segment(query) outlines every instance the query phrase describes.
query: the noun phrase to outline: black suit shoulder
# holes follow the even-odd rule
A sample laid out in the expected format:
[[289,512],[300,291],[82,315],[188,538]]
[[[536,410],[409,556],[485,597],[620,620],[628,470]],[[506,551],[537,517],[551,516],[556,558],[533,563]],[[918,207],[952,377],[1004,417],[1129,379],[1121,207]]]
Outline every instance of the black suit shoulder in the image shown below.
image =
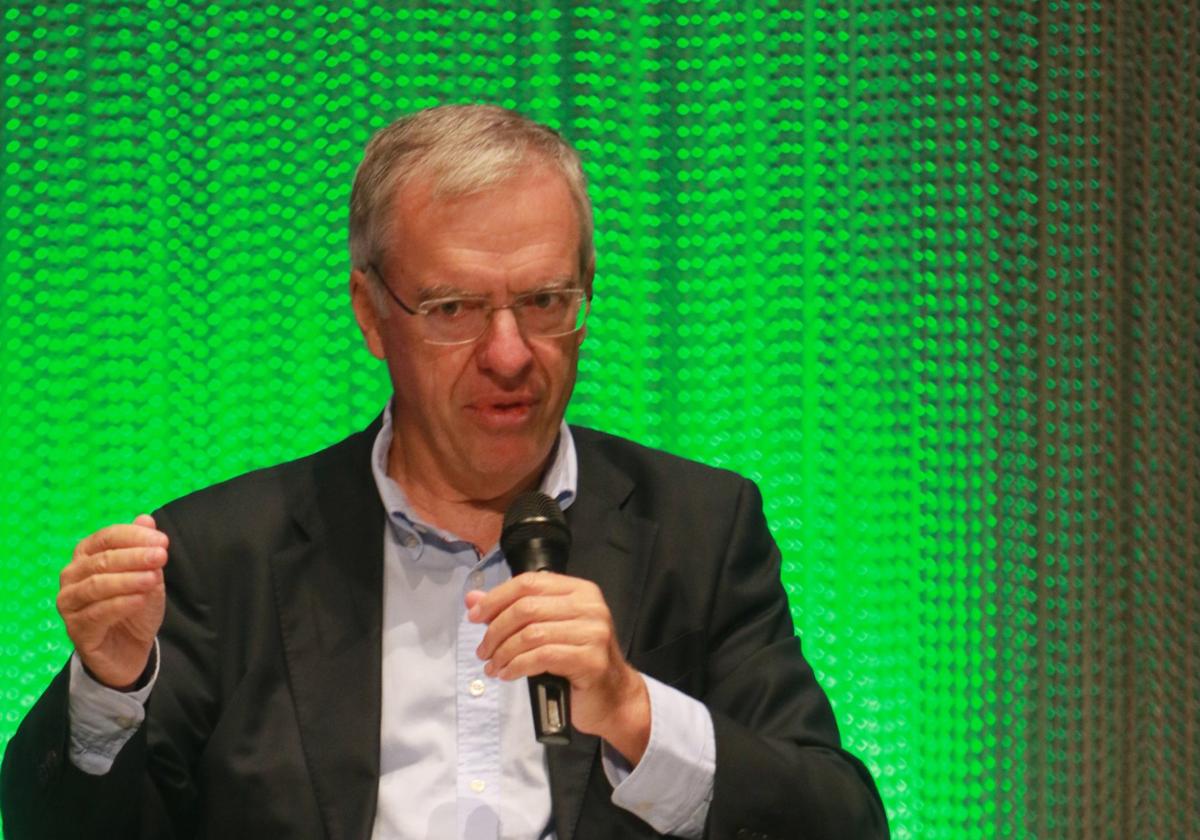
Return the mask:
[[614,465],[622,468],[635,478],[654,483],[661,480],[696,479],[726,483],[732,486],[747,479],[733,471],[709,465],[642,444],[626,438],[582,426],[571,425],[571,431],[578,449],[582,452],[593,449]]
[[592,491],[598,482],[611,481],[619,476],[627,497],[621,505],[635,515],[671,521],[721,521],[727,519],[740,496],[748,496],[753,504],[761,505],[761,497],[754,482],[731,470],[715,467],[613,435],[584,427],[571,426],[578,454],[580,493]]
[[372,445],[379,428],[378,419],[365,429],[321,450],[296,459],[245,473],[192,492],[163,505],[155,514],[166,519],[168,530],[175,530],[185,537],[198,536],[210,541],[214,538],[225,544],[240,539],[253,539],[256,544],[280,544],[293,539],[298,517],[307,511],[321,494],[337,494],[358,499],[371,480],[369,460]]

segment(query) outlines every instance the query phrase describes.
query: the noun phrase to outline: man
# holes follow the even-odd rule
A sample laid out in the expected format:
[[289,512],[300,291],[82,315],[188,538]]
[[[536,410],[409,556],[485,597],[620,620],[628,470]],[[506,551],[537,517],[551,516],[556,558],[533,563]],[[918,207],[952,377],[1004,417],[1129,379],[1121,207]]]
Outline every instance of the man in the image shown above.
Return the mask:
[[[798,648],[757,490],[743,479],[563,423],[585,330],[594,270],[591,211],[578,156],[555,132],[501,108],[458,105],[431,109],[397,122],[372,139],[356,177],[351,203],[351,304],[369,350],[386,363],[395,392],[382,417],[363,432],[313,456],[229,481],[85,538],[62,574],[58,605],[76,654],[27,717],[4,757],[3,805],[8,837],[634,838],[638,837],[843,838],[887,836],[881,805],[866,769],[841,749],[831,710]],[[574,541],[565,573],[510,576],[498,545],[504,513],[519,493],[539,488],[564,506]],[[549,672],[570,681],[574,738],[568,746],[544,747],[534,739],[523,677]]]

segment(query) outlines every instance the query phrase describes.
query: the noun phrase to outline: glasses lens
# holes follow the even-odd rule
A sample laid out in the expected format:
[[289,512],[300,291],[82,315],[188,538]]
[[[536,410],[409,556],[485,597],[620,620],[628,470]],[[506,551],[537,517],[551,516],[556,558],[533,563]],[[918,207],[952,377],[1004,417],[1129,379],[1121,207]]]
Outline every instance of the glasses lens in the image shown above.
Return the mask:
[[[588,312],[586,297],[582,290],[548,290],[531,293],[517,298],[510,307],[521,331],[527,337],[554,337],[570,334],[583,328]],[[474,341],[485,333],[494,310],[486,298],[446,298],[427,302],[420,309],[425,341],[437,344],[460,344]]]
[[473,341],[485,331],[491,309],[485,299],[458,298],[431,301],[421,308],[424,315],[422,320],[427,340],[436,343],[452,344]]
[[584,296],[581,290],[546,290],[521,297],[514,304],[513,308],[523,332],[528,336],[549,337],[567,334],[581,329],[587,308],[583,305]]

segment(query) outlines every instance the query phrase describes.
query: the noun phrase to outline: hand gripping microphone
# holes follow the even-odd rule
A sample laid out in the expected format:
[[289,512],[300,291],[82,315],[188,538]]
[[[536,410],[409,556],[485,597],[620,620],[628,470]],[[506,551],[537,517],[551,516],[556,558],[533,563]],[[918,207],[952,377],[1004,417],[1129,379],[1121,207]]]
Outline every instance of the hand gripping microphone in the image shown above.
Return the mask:
[[[532,571],[561,571],[565,566],[571,541],[571,535],[562,511],[554,500],[541,492],[529,492],[516,497],[504,516],[500,545],[513,576]],[[545,744],[566,744],[570,742],[570,692],[568,680],[560,676],[545,673],[528,678],[535,733],[538,741]]]

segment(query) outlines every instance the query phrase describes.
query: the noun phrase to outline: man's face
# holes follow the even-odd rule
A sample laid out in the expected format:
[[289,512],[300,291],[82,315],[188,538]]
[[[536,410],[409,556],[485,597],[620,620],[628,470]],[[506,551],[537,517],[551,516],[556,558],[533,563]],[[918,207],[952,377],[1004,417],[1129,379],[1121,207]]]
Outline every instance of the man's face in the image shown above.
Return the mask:
[[[555,338],[534,338],[522,335],[510,310],[495,311],[485,334],[472,344],[445,346],[423,341],[419,316],[408,315],[389,299],[389,318],[379,318],[371,304],[363,273],[352,273],[352,294],[355,311],[371,352],[387,362],[394,390],[394,442],[388,469],[407,486],[418,485],[444,499],[494,499],[531,485],[540,473],[552,447],[574,385],[582,332]],[[454,198],[434,198],[427,184],[411,183],[395,201],[388,262],[378,267],[397,296],[413,309],[428,299],[471,295],[486,297],[495,305],[509,304],[520,293],[549,286],[587,287],[592,278],[579,276],[579,222],[564,178],[546,167],[533,167],[485,192]]]

